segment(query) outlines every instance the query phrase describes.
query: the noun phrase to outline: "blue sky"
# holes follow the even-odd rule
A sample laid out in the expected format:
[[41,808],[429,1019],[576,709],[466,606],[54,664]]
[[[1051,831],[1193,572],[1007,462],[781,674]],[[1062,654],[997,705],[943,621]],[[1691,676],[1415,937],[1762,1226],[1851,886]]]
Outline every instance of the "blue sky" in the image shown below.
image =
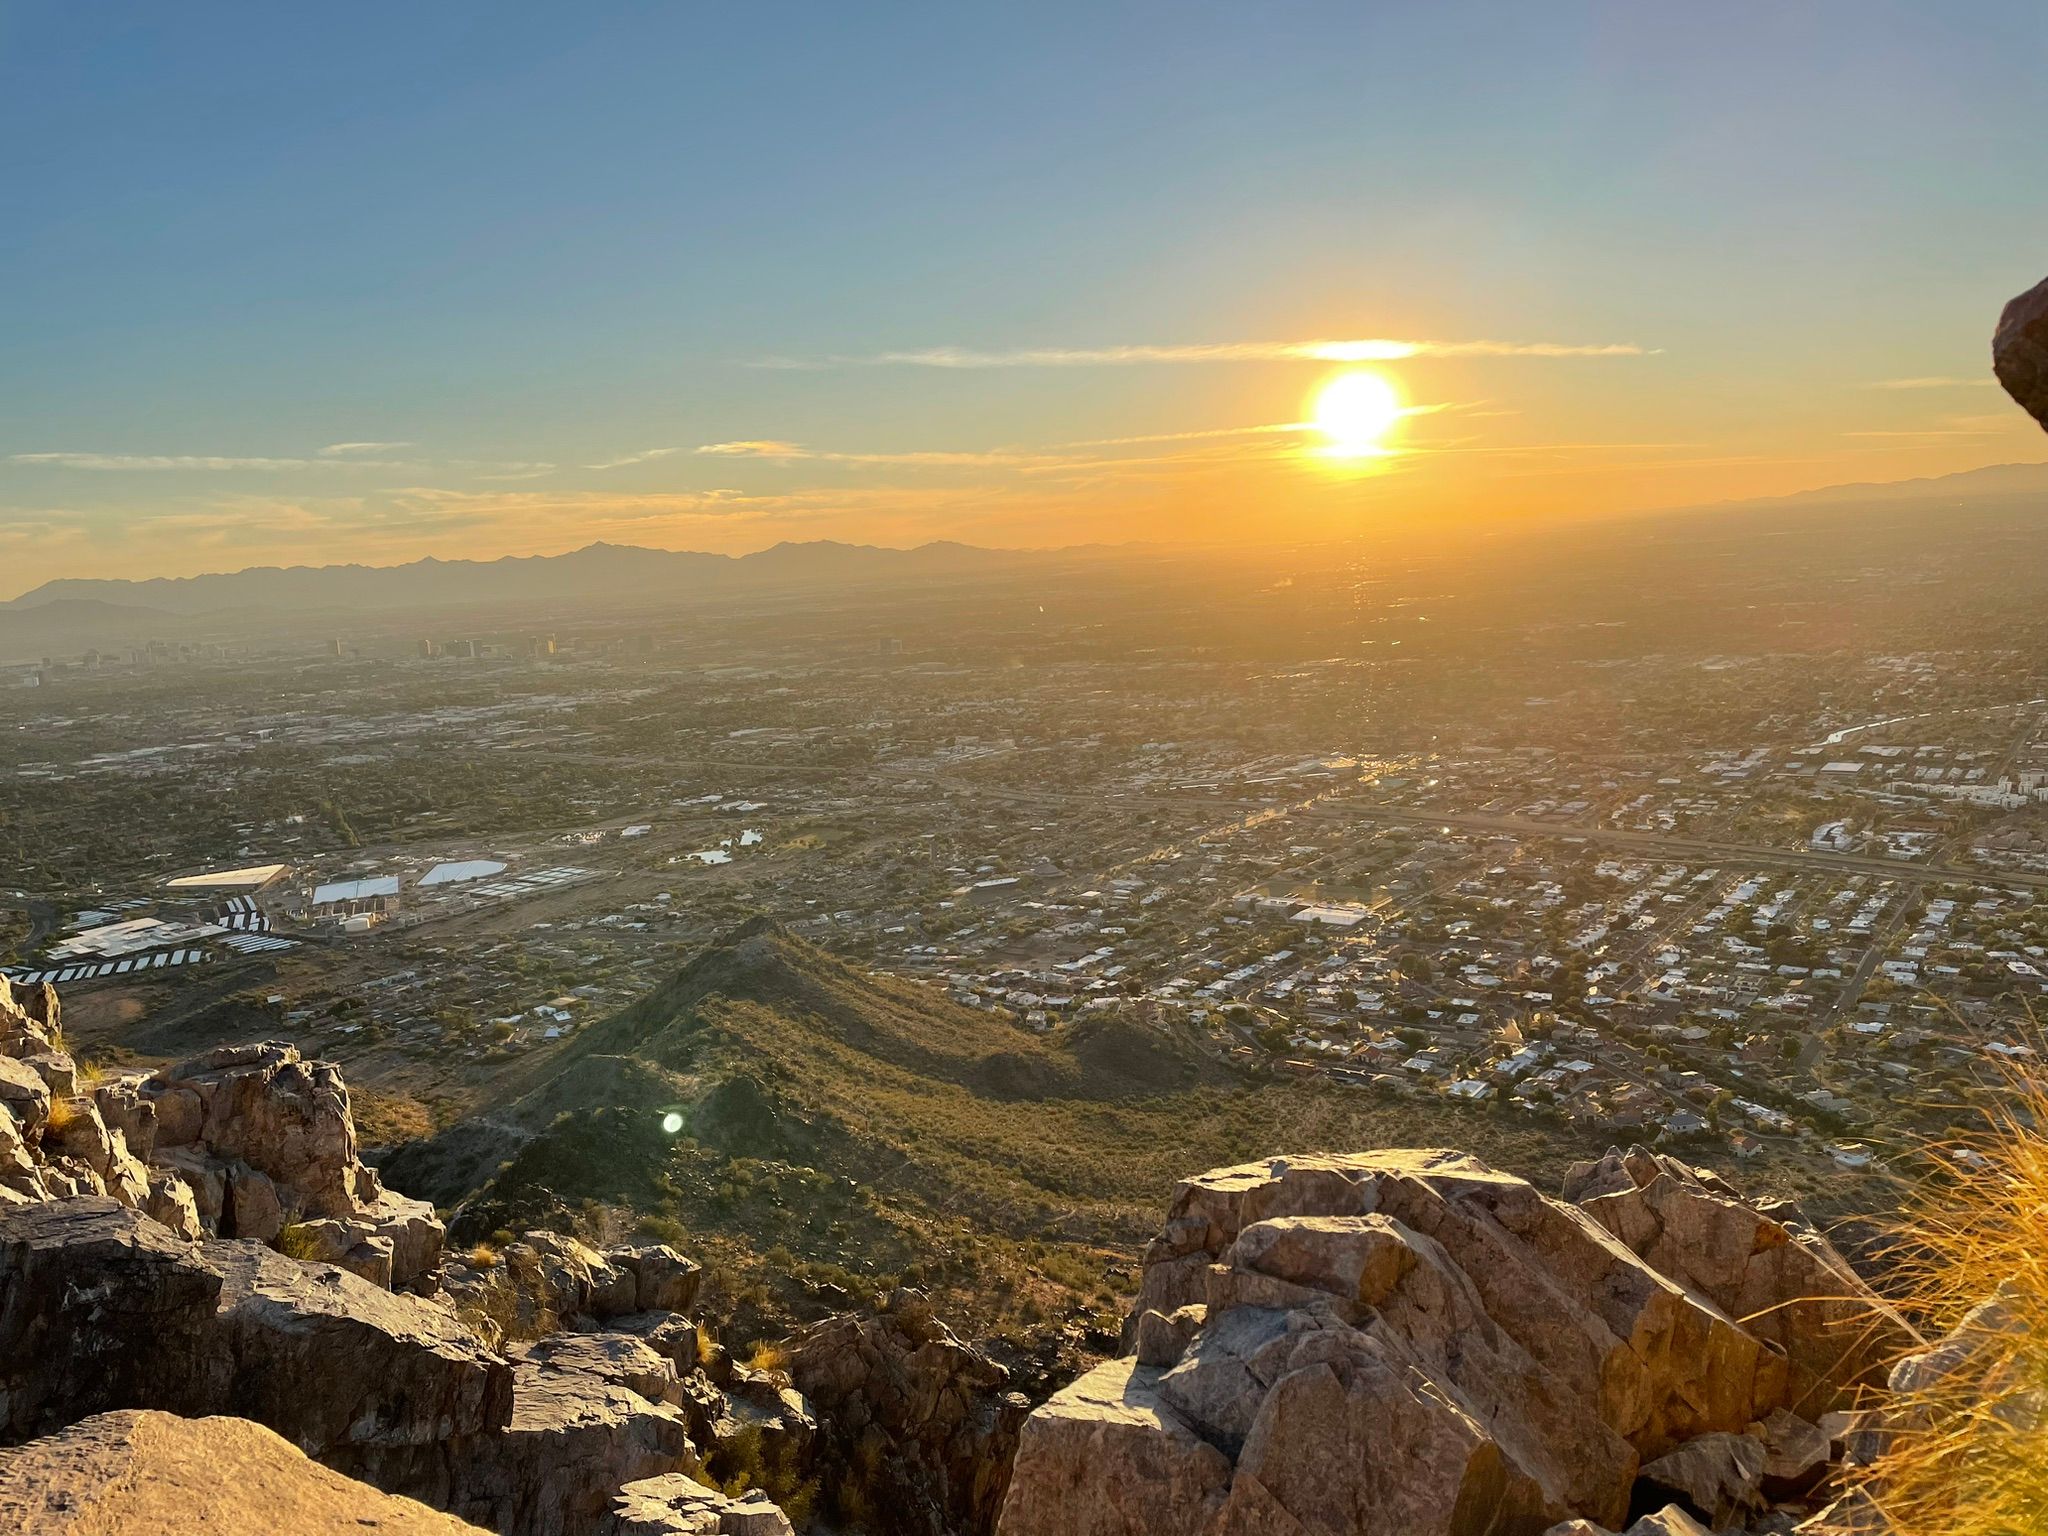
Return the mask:
[[[165,574],[258,562],[534,552],[605,538],[737,550],[798,536],[1054,543],[1084,539],[1325,537],[1401,516],[1485,516],[1676,504],[2043,456],[1985,379],[1985,341],[1998,304],[2048,271],[2048,176],[2040,136],[2048,9],[2035,4],[1354,4],[548,6],[435,2],[432,6],[0,5],[0,563],[0,595],[56,574]],[[1186,437],[1295,423],[1331,362],[1274,349],[1326,337],[1642,348],[1642,356],[1431,355],[1384,365],[1415,414],[1371,473],[1331,474],[1282,435]],[[1249,344],[1233,361],[1101,362],[1109,349]],[[962,348],[1003,364],[964,369],[870,358]],[[1199,449],[1075,446],[1164,437]]]

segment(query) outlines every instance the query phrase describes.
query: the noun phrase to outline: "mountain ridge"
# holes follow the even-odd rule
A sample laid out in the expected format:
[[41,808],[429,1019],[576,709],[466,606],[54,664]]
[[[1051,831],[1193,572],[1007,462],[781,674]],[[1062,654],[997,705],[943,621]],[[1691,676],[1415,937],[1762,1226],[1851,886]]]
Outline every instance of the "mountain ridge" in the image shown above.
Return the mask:
[[555,555],[508,555],[489,560],[447,560],[434,556],[388,566],[348,562],[322,565],[260,566],[180,577],[128,578],[56,577],[0,604],[0,613],[37,611],[60,601],[98,601],[121,606],[151,605],[162,611],[189,616],[231,610],[324,607],[396,608],[523,599],[546,600],[592,595],[638,597],[683,596],[709,591],[962,573],[1061,558],[1111,547],[1097,544],[1048,549],[1004,549],[940,540],[906,548],[818,540],[788,541],[738,556],[595,542]]

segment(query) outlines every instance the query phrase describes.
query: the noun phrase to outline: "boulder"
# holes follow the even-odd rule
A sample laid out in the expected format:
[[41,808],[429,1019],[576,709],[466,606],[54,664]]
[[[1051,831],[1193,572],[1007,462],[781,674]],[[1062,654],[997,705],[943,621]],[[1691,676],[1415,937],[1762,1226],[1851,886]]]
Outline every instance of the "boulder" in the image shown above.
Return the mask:
[[303,1536],[477,1536],[477,1528],[408,1499],[389,1495],[323,1467],[269,1429],[236,1417],[185,1418],[152,1410],[101,1413],[0,1456],[0,1529],[49,1536],[157,1536],[170,1532],[276,1532]]
[[545,1369],[577,1373],[629,1389],[654,1403],[681,1404],[679,1376],[674,1362],[657,1353],[643,1340],[624,1333],[561,1333],[514,1347],[508,1352],[513,1362],[527,1361]]
[[0,1440],[19,1441],[108,1409],[148,1406],[193,1414],[217,1409],[221,1389],[214,1329],[223,1276],[205,1263],[193,1245],[134,1210],[105,1197],[82,1197],[0,1210]]
[[525,1355],[514,1361],[511,1422],[499,1433],[470,1437],[445,1449],[448,1465],[447,1495],[434,1501],[508,1536],[580,1536],[603,1529],[617,1491],[629,1483],[683,1470],[694,1461],[686,1424],[676,1408],[652,1402],[632,1389],[572,1367],[577,1362]]
[[1128,1337],[1146,1342],[1146,1359],[1113,1362],[1056,1396],[1026,1424],[1002,1518],[1003,1536],[1214,1536],[1263,1529],[1422,1536],[1481,1528],[1479,1510],[1510,1528],[1534,1529],[1579,1516],[1613,1529],[1627,1518],[1638,1466],[1706,1433],[1738,1434],[1785,1402],[1785,1360],[1708,1299],[1663,1276],[1583,1212],[1460,1153],[1394,1152],[1265,1160],[1183,1182],[1152,1245]]
[[1799,1498],[1812,1490],[1827,1475],[1832,1457],[1832,1437],[1817,1425],[1780,1408],[1749,1430],[1763,1444],[1765,1455],[1761,1485],[1763,1494],[1772,1501]]
[[221,1278],[214,1344],[227,1380],[225,1407],[271,1426],[334,1466],[407,1491],[408,1473],[380,1471],[400,1462],[380,1453],[438,1446],[454,1437],[475,1436],[504,1425],[511,1415],[512,1367],[484,1349],[450,1312],[429,1302],[390,1292],[336,1267],[290,1259],[256,1242],[219,1240],[202,1246],[205,1262]]
[[296,1048],[280,1042],[218,1049],[170,1070],[162,1079],[165,1085],[193,1089],[205,1108],[198,1138],[217,1159],[242,1162],[272,1180],[292,1217],[353,1216],[365,1199],[374,1198],[374,1184],[359,1159],[347,1092],[338,1069],[329,1063],[304,1061]]
[[144,1199],[139,1208],[148,1216],[187,1240],[199,1240],[204,1231],[190,1186],[180,1177],[165,1170],[150,1174]]
[[596,1315],[606,1317],[635,1312],[688,1313],[695,1304],[702,1277],[701,1266],[663,1245],[638,1245],[613,1248],[605,1253],[606,1262],[634,1278],[634,1297],[632,1305]]
[[77,1094],[77,1070],[75,1061],[69,1054],[59,1051],[45,1051],[20,1058],[24,1064],[41,1076],[55,1098],[67,1098]]
[[1134,1354],[1141,1365],[1169,1368],[1179,1363],[1192,1340],[1206,1320],[1207,1307],[1200,1304],[1191,1304],[1168,1315],[1149,1309],[1139,1314],[1134,1337]]
[[1993,338],[1993,363],[1996,376],[2015,401],[2048,429],[2048,279],[2006,304]]
[[1789,1377],[1784,1405],[1808,1418],[1853,1405],[1859,1393],[1881,1386],[1887,1365],[1918,1341],[1910,1326],[1867,1287],[1827,1240],[1787,1205],[1767,1213],[1747,1203],[1719,1177],[1638,1146],[1625,1155],[1617,1151],[1569,1176],[1565,1193],[1656,1271],[1717,1308],[1784,1356]]
[[244,1163],[229,1164],[226,1175],[226,1201],[220,1226],[222,1235],[270,1244],[276,1241],[287,1221],[275,1183],[265,1174]]
[[8,1109],[23,1133],[32,1137],[39,1133],[49,1117],[53,1097],[47,1083],[33,1068],[12,1057],[0,1056],[0,1106]]
[[934,1535],[991,1530],[1007,1489],[1009,1469],[1028,1404],[1010,1389],[1006,1370],[959,1340],[933,1314],[924,1296],[902,1289],[874,1314],[843,1314],[806,1328],[789,1342],[789,1380],[818,1418],[821,1440],[817,1462],[828,1504],[855,1482],[866,1507],[889,1509],[894,1531]]
[[152,1151],[191,1146],[199,1141],[205,1122],[205,1107],[197,1091],[192,1088],[159,1080],[146,1080],[138,1092],[153,1109],[155,1129]]
[[790,1522],[778,1507],[757,1491],[731,1497],[706,1486],[686,1474],[674,1473],[626,1484],[614,1501],[612,1521],[605,1536],[794,1536]]
[[503,1250],[499,1263],[517,1291],[521,1333],[532,1337],[577,1318],[628,1314],[637,1310],[637,1279],[576,1239],[549,1231],[529,1231]]
[[1747,1435],[1716,1433],[1698,1437],[1642,1467],[1638,1477],[1638,1498],[1653,1504],[1676,1502],[1715,1528],[1737,1523],[1765,1507],[1762,1485],[1767,1456],[1763,1442]]
[[680,1374],[686,1375],[697,1367],[699,1343],[697,1326],[687,1318],[675,1313],[642,1312],[611,1319],[606,1325],[608,1331],[631,1335],[641,1340],[659,1355],[673,1362]]

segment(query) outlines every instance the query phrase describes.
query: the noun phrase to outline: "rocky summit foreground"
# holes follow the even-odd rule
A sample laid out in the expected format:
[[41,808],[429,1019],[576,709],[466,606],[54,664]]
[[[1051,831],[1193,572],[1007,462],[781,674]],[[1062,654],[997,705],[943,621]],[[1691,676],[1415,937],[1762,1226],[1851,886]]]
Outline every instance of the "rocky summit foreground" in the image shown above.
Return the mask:
[[1579,1519],[1608,1530],[1676,1504],[1672,1517],[1732,1528],[1819,1483],[1858,1391],[1874,1388],[1912,1333],[1790,1209],[1759,1211],[1712,1177],[1650,1152],[1618,1153],[1574,1173],[1577,1206],[1456,1152],[1393,1151],[1342,1157],[1274,1158],[1185,1181],[1149,1251],[1125,1357],[1100,1366],[1033,1413],[1022,1435],[999,1536],[1511,1536]]
[[699,1340],[699,1266],[659,1244],[595,1249],[547,1230],[449,1257],[433,1210],[389,1192],[358,1159],[346,1089],[335,1070],[274,1044],[209,1055],[177,1068],[88,1082],[63,1051],[54,994],[0,987],[0,1448],[0,1509],[25,1527],[112,1536],[185,1528],[495,1530],[506,1536],[989,1536],[1573,1536],[1861,1530],[1830,1504],[1844,1457],[1872,1440],[1865,1400],[1893,1375],[1955,1370],[1968,1353],[1949,1343],[1894,1368],[1920,1342],[1791,1204],[1751,1204],[1719,1178],[1640,1147],[1577,1166],[1557,1198],[1457,1151],[1399,1151],[1269,1158],[1184,1180],[1149,1248],[1122,1350],[1031,1412],[1002,1369],[952,1334],[915,1292],[809,1326],[753,1370]]

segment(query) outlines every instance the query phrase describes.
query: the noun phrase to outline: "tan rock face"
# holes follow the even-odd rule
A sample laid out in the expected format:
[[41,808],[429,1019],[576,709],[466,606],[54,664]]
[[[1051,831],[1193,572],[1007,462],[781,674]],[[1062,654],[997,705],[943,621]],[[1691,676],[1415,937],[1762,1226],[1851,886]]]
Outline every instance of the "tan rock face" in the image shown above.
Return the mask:
[[[1611,1530],[1624,1524],[1640,1465],[1688,1447],[1742,1441],[1735,1457],[1761,1477],[1765,1445],[1742,1431],[1787,1405],[1790,1378],[1784,1349],[1736,1321],[1701,1285],[1740,1296],[1791,1283],[1781,1261],[1755,1256],[1783,1246],[1823,1265],[1828,1257],[1792,1236],[1773,1246],[1756,1211],[1671,1175],[1654,1196],[1659,1209],[1725,1224],[1729,1234],[1671,1276],[1625,1239],[1661,1166],[1640,1181],[1618,1159],[1581,1180],[1613,1226],[1470,1158],[1448,1152],[1389,1152],[1282,1159],[1219,1170],[1182,1184],[1153,1245],[1127,1337],[1140,1356],[1101,1367],[1042,1406],[1024,1427],[1000,1536],[1374,1536],[1451,1536],[1585,1519]],[[1829,1362],[1801,1355],[1802,1383],[1830,1383]],[[1657,1237],[1637,1231],[1645,1250],[1661,1239],[1687,1255],[1683,1229]],[[1829,1270],[1830,1295],[1854,1278]]]
[[670,1474],[627,1484],[614,1502],[613,1523],[605,1536],[793,1536],[792,1527],[782,1511],[758,1492],[734,1498],[711,1489],[685,1474]]
[[1769,1215],[1744,1202],[1726,1182],[1672,1158],[1637,1147],[1624,1156],[1616,1152],[1567,1179],[1566,1198],[1579,1197],[1581,1206],[1656,1271],[1704,1298],[1785,1357],[1788,1376],[1784,1405],[1809,1418],[1853,1405],[1859,1391],[1881,1386],[1887,1366],[1917,1341],[1909,1325],[1867,1288],[1830,1244],[1790,1210]]
[[44,1439],[0,1454],[0,1529],[49,1536],[157,1536],[166,1532],[274,1532],[308,1536],[476,1536],[477,1528],[411,1500],[386,1494],[319,1465],[277,1434],[248,1420],[221,1417],[190,1419],[154,1411],[122,1411],[88,1418]]

